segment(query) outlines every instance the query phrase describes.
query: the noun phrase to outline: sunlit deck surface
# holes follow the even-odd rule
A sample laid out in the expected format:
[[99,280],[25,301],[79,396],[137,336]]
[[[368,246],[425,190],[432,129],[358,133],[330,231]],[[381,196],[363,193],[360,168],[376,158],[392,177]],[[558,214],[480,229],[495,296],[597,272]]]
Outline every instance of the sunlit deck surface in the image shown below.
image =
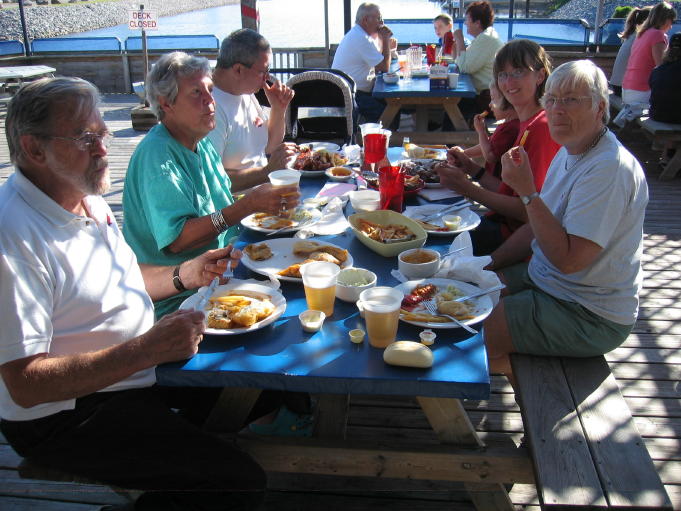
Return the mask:
[[[658,182],[658,151],[652,151],[650,143],[641,132],[631,131],[619,137],[637,156],[646,170],[650,192],[650,203],[646,214],[644,264],[646,272],[639,319],[633,332],[622,346],[606,356],[676,510],[681,510],[681,325],[681,265],[681,180]],[[461,492],[460,486],[437,483],[300,476],[272,474],[265,508],[278,511],[317,509],[369,509],[389,507],[395,510],[434,510],[473,509]],[[17,472],[20,459],[0,435],[0,509],[16,511],[33,510],[93,510],[104,504],[122,503],[122,498],[107,487],[20,479]],[[424,416],[414,401],[390,397],[382,399],[354,396],[351,401],[348,435],[377,443],[386,439],[405,439],[433,443],[437,441]],[[465,401],[471,420],[486,442],[519,443],[523,433],[521,416],[510,386],[504,377],[494,376],[492,380],[492,394],[488,402]],[[109,154],[113,187],[106,197],[121,223],[122,186],[130,154],[145,133],[132,130],[129,111],[137,103],[133,95],[106,95],[102,107],[105,121],[116,137]],[[517,508],[540,509],[534,485],[517,485],[512,488],[511,497]],[[0,100],[0,184],[12,173],[4,131],[6,103]]]

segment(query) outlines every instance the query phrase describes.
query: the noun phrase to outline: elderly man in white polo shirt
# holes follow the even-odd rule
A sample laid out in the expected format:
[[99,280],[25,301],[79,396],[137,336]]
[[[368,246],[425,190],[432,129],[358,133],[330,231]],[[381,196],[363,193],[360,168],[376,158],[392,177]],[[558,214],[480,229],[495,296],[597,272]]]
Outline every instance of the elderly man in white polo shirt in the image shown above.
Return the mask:
[[377,122],[385,107],[385,102],[371,96],[376,72],[387,72],[390,66],[392,50],[396,48],[397,42],[392,36],[391,30],[384,24],[378,5],[369,2],[360,4],[356,14],[356,23],[350,31],[345,34],[336,51],[331,68],[340,70],[351,76],[357,85],[356,100],[359,112],[366,122]]
[[123,487],[147,490],[135,503],[135,510],[182,509],[254,509],[261,503],[266,474],[251,457],[230,444],[200,429],[220,390],[165,388],[155,385],[155,365],[187,359],[196,353],[204,331],[204,314],[199,311],[175,311],[154,324],[153,300],[177,294],[176,279],[190,289],[205,285],[225,270],[232,248],[211,250],[176,267],[141,265],[125,241],[102,194],[111,186],[106,151],[112,138],[98,110],[98,92],[93,85],[79,78],[45,78],[23,86],[9,103],[6,121],[7,142],[16,171],[0,189],[0,293],[4,300],[0,313],[0,430],[17,453],[39,464]]

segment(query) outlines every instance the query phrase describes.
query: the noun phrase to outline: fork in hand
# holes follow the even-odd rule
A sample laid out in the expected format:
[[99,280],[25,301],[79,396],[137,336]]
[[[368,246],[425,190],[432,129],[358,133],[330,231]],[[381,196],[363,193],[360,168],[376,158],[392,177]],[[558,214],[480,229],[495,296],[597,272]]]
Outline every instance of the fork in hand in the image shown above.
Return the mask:
[[477,330],[474,329],[463,323],[453,316],[445,314],[438,312],[435,303],[433,299],[422,302],[422,303],[426,309],[431,315],[436,316],[441,316],[446,317],[450,319],[455,322],[455,323],[469,332],[473,334],[478,334]]

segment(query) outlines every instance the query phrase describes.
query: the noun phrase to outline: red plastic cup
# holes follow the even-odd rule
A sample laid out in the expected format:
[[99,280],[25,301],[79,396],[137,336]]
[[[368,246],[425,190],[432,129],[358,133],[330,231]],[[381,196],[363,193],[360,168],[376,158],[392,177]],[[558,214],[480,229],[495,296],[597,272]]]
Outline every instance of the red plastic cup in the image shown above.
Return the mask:
[[428,65],[432,65],[435,63],[436,55],[436,45],[432,44],[430,44],[426,46],[426,58]]
[[364,146],[364,161],[370,164],[379,162],[386,156],[387,146],[387,136],[379,133],[370,133],[365,135],[363,140]]
[[384,166],[379,169],[379,180],[380,208],[385,210],[389,209],[401,213],[403,209],[404,179],[404,175],[401,171],[400,167],[396,166]]

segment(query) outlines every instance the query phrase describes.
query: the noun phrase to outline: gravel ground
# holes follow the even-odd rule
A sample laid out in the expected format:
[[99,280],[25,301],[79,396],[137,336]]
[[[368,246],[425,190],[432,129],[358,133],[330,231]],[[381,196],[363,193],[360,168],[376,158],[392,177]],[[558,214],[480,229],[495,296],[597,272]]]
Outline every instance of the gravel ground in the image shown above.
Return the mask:
[[[37,38],[53,37],[127,23],[128,19],[128,9],[134,4],[143,4],[146,9],[156,10],[159,16],[168,16],[185,12],[236,3],[240,0],[140,0],[134,2],[130,0],[113,0],[108,2],[88,3],[70,3],[59,6],[55,5],[25,7],[26,22],[30,39]],[[6,3],[4,9],[0,10],[0,39],[4,37],[10,40],[23,40],[18,7],[10,8]]]
[[[593,0],[572,0],[561,7],[551,14],[551,18],[570,19],[585,19],[593,26],[596,17],[597,3]],[[616,7],[623,5],[635,5],[640,7],[648,5],[654,5],[660,2],[653,0],[629,0],[606,0],[604,4],[603,15],[604,20],[611,17]],[[681,13],[680,3],[675,3],[678,15]]]

